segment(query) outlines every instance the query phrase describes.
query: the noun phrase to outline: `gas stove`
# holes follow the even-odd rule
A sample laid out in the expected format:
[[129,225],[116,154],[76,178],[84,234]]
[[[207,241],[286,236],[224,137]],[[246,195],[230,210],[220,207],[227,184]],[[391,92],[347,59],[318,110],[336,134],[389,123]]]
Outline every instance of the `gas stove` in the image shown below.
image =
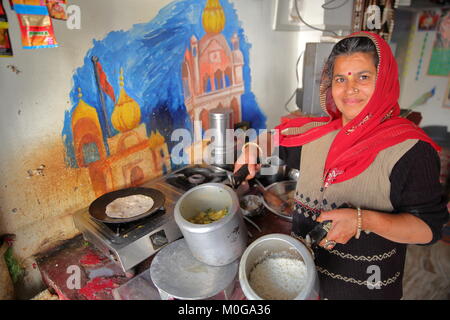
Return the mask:
[[90,242],[106,256],[119,265],[126,272],[141,262],[154,254],[166,245],[182,237],[181,232],[175,222],[173,213],[176,202],[187,190],[201,184],[210,182],[229,183],[228,175],[232,173],[221,168],[207,165],[190,165],[150,181],[140,186],[159,190],[165,195],[165,201],[164,206],[154,213],[141,219],[126,223],[113,224],[101,222],[91,217],[87,207],[74,214],[74,223],[78,230],[82,233],[85,240]]
[[181,190],[186,191],[194,187],[204,183],[216,182],[220,183],[224,183],[228,182],[228,176],[231,172],[224,169],[218,167],[212,166],[193,165],[176,171],[165,178],[165,182]]

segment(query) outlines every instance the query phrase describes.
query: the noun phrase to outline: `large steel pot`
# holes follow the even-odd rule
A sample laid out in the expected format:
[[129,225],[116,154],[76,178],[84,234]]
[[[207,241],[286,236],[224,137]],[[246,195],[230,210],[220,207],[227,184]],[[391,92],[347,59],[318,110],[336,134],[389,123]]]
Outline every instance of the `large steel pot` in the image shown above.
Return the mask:
[[[194,257],[205,264],[213,266],[223,266],[231,263],[240,257],[244,251],[247,245],[247,230],[240,207],[238,198],[234,190],[224,184],[214,183],[205,183],[189,190],[177,201],[174,212],[175,220],[181,231]],[[228,214],[221,219],[209,224],[195,224],[188,221],[187,219],[194,217],[200,212],[208,209],[221,210],[228,207]]]
[[241,257],[239,269],[239,281],[244,294],[250,300],[263,300],[250,285],[249,278],[251,272],[255,266],[266,258],[271,254],[286,254],[294,257],[304,262],[306,267],[306,282],[305,284],[294,300],[300,300],[319,299],[319,281],[316,268],[314,262],[314,258],[308,247],[298,240],[285,234],[268,234],[257,239],[249,245]]

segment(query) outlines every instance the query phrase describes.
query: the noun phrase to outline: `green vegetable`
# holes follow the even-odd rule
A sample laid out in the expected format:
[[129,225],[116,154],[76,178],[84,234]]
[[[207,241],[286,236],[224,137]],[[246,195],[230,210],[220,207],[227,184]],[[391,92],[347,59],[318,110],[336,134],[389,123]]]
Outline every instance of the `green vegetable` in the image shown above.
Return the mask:
[[11,278],[13,282],[13,283],[17,283],[20,279],[22,279],[25,273],[25,272],[24,268],[22,268],[16,258],[14,257],[12,247],[9,247],[5,253],[4,256]]

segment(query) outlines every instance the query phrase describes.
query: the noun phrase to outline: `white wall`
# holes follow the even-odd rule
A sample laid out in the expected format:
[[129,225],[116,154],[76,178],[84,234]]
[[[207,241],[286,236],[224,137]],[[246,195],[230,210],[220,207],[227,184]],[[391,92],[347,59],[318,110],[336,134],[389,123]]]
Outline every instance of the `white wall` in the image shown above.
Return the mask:
[[[68,96],[72,85],[71,80],[73,71],[83,64],[83,59],[88,49],[92,47],[92,39],[101,39],[112,30],[127,30],[134,24],[150,21],[164,5],[171,1],[165,0],[129,0],[125,2],[118,0],[71,0],[70,4],[80,5],[82,15],[81,30],[69,30],[63,21],[53,20],[59,48],[32,50],[21,49],[20,36],[16,15],[5,5],[9,19],[14,57],[0,59],[1,107],[0,133],[3,141],[0,161],[15,158],[15,150],[25,148],[32,140],[37,143],[50,134],[60,134],[63,123],[63,111],[70,106]],[[295,66],[298,50],[297,32],[273,31],[271,27],[273,16],[272,12],[274,0],[234,0],[235,6],[247,37],[252,46],[250,53],[250,67],[252,71],[252,88],[263,111],[268,115],[268,127],[274,126],[285,111],[283,105],[295,88]],[[16,66],[21,72],[17,75],[7,68],[8,64]]]
[[[405,36],[409,36],[408,44],[404,56],[404,60],[398,62],[403,64],[403,70],[400,75],[401,83],[401,93],[399,103],[402,108],[407,109],[424,93],[429,91],[434,87],[436,87],[435,95],[426,102],[428,103],[413,109],[420,112],[422,116],[422,120],[420,126],[440,125],[445,126],[450,130],[450,108],[443,108],[444,98],[447,89],[449,78],[448,76],[432,76],[428,75],[428,68],[436,34],[436,31],[417,31],[417,24],[419,13],[415,13],[410,21],[410,30],[409,35],[405,34]],[[422,56],[422,62],[419,78],[416,81],[416,74]],[[422,55],[422,48],[425,42],[424,50]]]
[[[281,31],[274,31],[272,28],[275,0],[234,0],[235,7],[237,8],[239,17],[248,39],[252,46],[250,50],[250,62],[252,81],[252,90],[255,94],[259,105],[266,114],[268,118],[267,127],[272,128],[278,124],[281,116],[287,114],[287,112],[284,106],[287,101],[296,88],[296,82],[295,67],[299,52],[298,37],[299,32]],[[295,98],[290,105],[290,109],[294,109]]]
[[[81,30],[69,30],[64,21],[53,20],[55,32],[59,47],[49,49],[25,50],[21,48],[19,27],[15,12],[11,11],[8,2],[4,1],[10,25],[9,29],[14,53],[13,58],[0,58],[0,182],[0,233],[14,233],[18,236],[13,250],[20,259],[27,259],[36,253],[51,246],[59,240],[68,239],[78,233],[73,223],[72,214],[90,203],[95,197],[90,186],[88,169],[69,170],[64,163],[65,152],[61,135],[66,112],[71,106],[69,95],[72,88],[72,77],[75,70],[84,64],[83,60],[87,52],[93,45],[93,39],[101,40],[111,31],[128,30],[135,24],[151,21],[162,7],[168,4],[171,0],[69,0],[70,4],[81,7]],[[295,70],[298,49],[297,32],[276,32],[271,30],[273,0],[234,0],[238,15],[250,44],[250,64],[252,80],[251,89],[263,111],[268,117],[267,126],[272,127],[278,123],[280,116],[286,113],[283,105],[296,87]],[[29,175],[30,170],[38,169],[41,164],[45,164],[44,175]],[[17,74],[11,70],[11,65],[21,72]],[[31,268],[32,261],[26,260],[26,266]]]

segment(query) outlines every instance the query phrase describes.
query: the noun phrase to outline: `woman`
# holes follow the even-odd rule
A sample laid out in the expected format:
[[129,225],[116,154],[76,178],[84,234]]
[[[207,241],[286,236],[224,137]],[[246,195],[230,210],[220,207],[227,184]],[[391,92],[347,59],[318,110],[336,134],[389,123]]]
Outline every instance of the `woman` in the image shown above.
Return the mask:
[[[402,295],[402,280],[407,244],[432,244],[440,238],[442,226],[449,218],[439,179],[439,159],[436,151],[440,148],[419,128],[408,120],[398,117],[400,111],[398,103],[399,89],[397,65],[388,44],[376,34],[362,32],[350,35],[335,45],[325,66],[321,84],[321,104],[328,117],[293,119],[279,125],[275,140],[280,146],[280,156],[291,167],[299,167],[300,173],[296,193],[296,208],[293,218],[292,232],[295,236],[303,238],[319,222],[332,220],[331,229],[314,254],[320,281],[322,299],[400,299]],[[253,163],[256,149],[251,143],[244,145],[244,150],[235,167],[236,172],[242,163]],[[254,176],[257,165],[249,164],[250,178]]]

